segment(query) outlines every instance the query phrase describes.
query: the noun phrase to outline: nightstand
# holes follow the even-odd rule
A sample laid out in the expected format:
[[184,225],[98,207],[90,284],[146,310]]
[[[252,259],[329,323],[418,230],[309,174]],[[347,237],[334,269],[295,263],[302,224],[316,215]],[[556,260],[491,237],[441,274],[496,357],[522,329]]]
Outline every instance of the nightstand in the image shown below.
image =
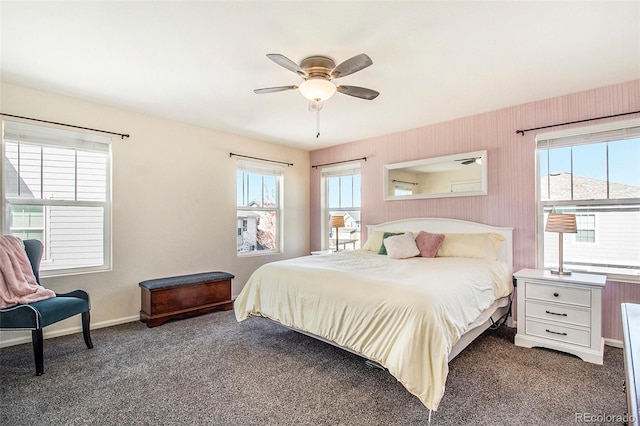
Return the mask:
[[517,332],[514,344],[525,347],[543,347],[573,354],[588,362],[599,364],[603,364],[604,342],[601,331],[601,294],[606,282],[606,276],[578,273],[561,276],[552,274],[549,270],[524,269],[514,274],[517,281]]

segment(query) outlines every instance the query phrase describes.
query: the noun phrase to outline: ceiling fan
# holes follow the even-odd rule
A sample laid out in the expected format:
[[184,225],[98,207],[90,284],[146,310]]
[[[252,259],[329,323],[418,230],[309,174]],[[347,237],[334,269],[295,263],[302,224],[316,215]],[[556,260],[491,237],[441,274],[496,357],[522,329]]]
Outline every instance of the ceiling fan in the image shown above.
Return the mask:
[[454,161],[460,161],[462,165],[467,165],[471,164],[476,163],[480,164],[481,160],[481,157],[472,157],[474,158],[458,159]]
[[[318,55],[310,56],[304,59],[298,64],[281,54],[267,54],[266,56],[279,65],[299,75],[304,81],[298,85],[283,86],[255,89],[256,94],[271,93],[298,89],[303,96],[310,101],[309,110],[316,112],[319,126],[319,112],[324,102],[330,98],[337,92],[362,99],[373,100],[379,95],[377,91],[363,87],[343,85],[337,86],[331,81],[352,74],[369,66],[374,62],[365,53],[354,56],[336,66],[335,61],[329,57]],[[320,136],[318,131],[316,137]]]

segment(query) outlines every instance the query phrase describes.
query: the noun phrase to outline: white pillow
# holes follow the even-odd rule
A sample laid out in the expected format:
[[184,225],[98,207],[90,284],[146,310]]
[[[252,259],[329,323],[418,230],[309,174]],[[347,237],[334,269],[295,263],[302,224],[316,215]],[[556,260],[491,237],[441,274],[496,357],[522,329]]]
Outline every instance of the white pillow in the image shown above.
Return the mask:
[[404,259],[418,256],[420,253],[413,236],[412,232],[407,232],[406,234],[388,237],[384,239],[384,243],[387,252],[387,256],[394,259]]
[[384,232],[382,231],[373,231],[373,233],[368,236],[366,243],[362,246],[362,250],[372,251],[377,253],[379,250],[382,244]]
[[504,240],[502,235],[495,233],[447,233],[435,257],[458,257],[497,260],[497,254]]

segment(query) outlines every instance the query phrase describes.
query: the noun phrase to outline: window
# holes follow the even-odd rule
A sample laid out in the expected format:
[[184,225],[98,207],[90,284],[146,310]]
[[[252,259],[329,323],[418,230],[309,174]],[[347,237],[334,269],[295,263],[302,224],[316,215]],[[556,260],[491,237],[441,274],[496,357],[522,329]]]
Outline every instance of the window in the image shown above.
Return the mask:
[[44,243],[44,253],[40,269],[43,276],[104,270],[110,269],[110,139],[95,135],[5,121],[3,128],[3,233],[14,235],[23,239],[37,239]]
[[281,241],[280,231],[283,170],[282,166],[274,166],[239,160],[237,167],[237,252],[239,256],[254,254],[276,253],[280,251]]
[[[361,199],[361,183],[360,166],[349,165],[335,168],[326,168],[322,170],[323,197],[323,248],[336,249],[336,244],[339,250],[352,250],[359,249],[361,245],[360,236],[361,217],[360,213]],[[344,216],[345,227],[336,229],[330,227],[330,218],[335,215]]]
[[595,214],[576,214],[576,221],[577,233],[575,239],[576,242],[589,243],[595,243]]
[[413,189],[414,185],[417,185],[417,183],[410,182],[406,182],[395,180],[393,180],[394,188],[394,193],[393,195],[397,196],[412,195],[413,193]]
[[634,281],[640,279],[640,183],[640,120],[629,120],[623,122],[550,133],[537,136],[538,210],[538,264],[546,268],[556,268],[558,260],[558,234],[543,232],[548,212],[571,213],[576,214],[577,234],[564,234],[564,265],[569,270],[603,273]]

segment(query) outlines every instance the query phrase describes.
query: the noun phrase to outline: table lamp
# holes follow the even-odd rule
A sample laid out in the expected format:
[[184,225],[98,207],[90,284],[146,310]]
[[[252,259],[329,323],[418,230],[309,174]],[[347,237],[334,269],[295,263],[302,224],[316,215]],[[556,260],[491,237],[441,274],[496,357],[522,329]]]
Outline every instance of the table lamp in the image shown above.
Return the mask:
[[338,248],[338,228],[343,227],[345,226],[344,217],[345,216],[331,216],[330,221],[330,226],[336,228],[336,243],[335,252],[339,251]]
[[569,214],[549,213],[548,216],[545,228],[545,232],[555,232],[559,233],[559,263],[558,270],[551,270],[551,274],[562,275],[570,275],[572,271],[565,271],[563,268],[563,233],[577,233],[576,219],[575,214]]

